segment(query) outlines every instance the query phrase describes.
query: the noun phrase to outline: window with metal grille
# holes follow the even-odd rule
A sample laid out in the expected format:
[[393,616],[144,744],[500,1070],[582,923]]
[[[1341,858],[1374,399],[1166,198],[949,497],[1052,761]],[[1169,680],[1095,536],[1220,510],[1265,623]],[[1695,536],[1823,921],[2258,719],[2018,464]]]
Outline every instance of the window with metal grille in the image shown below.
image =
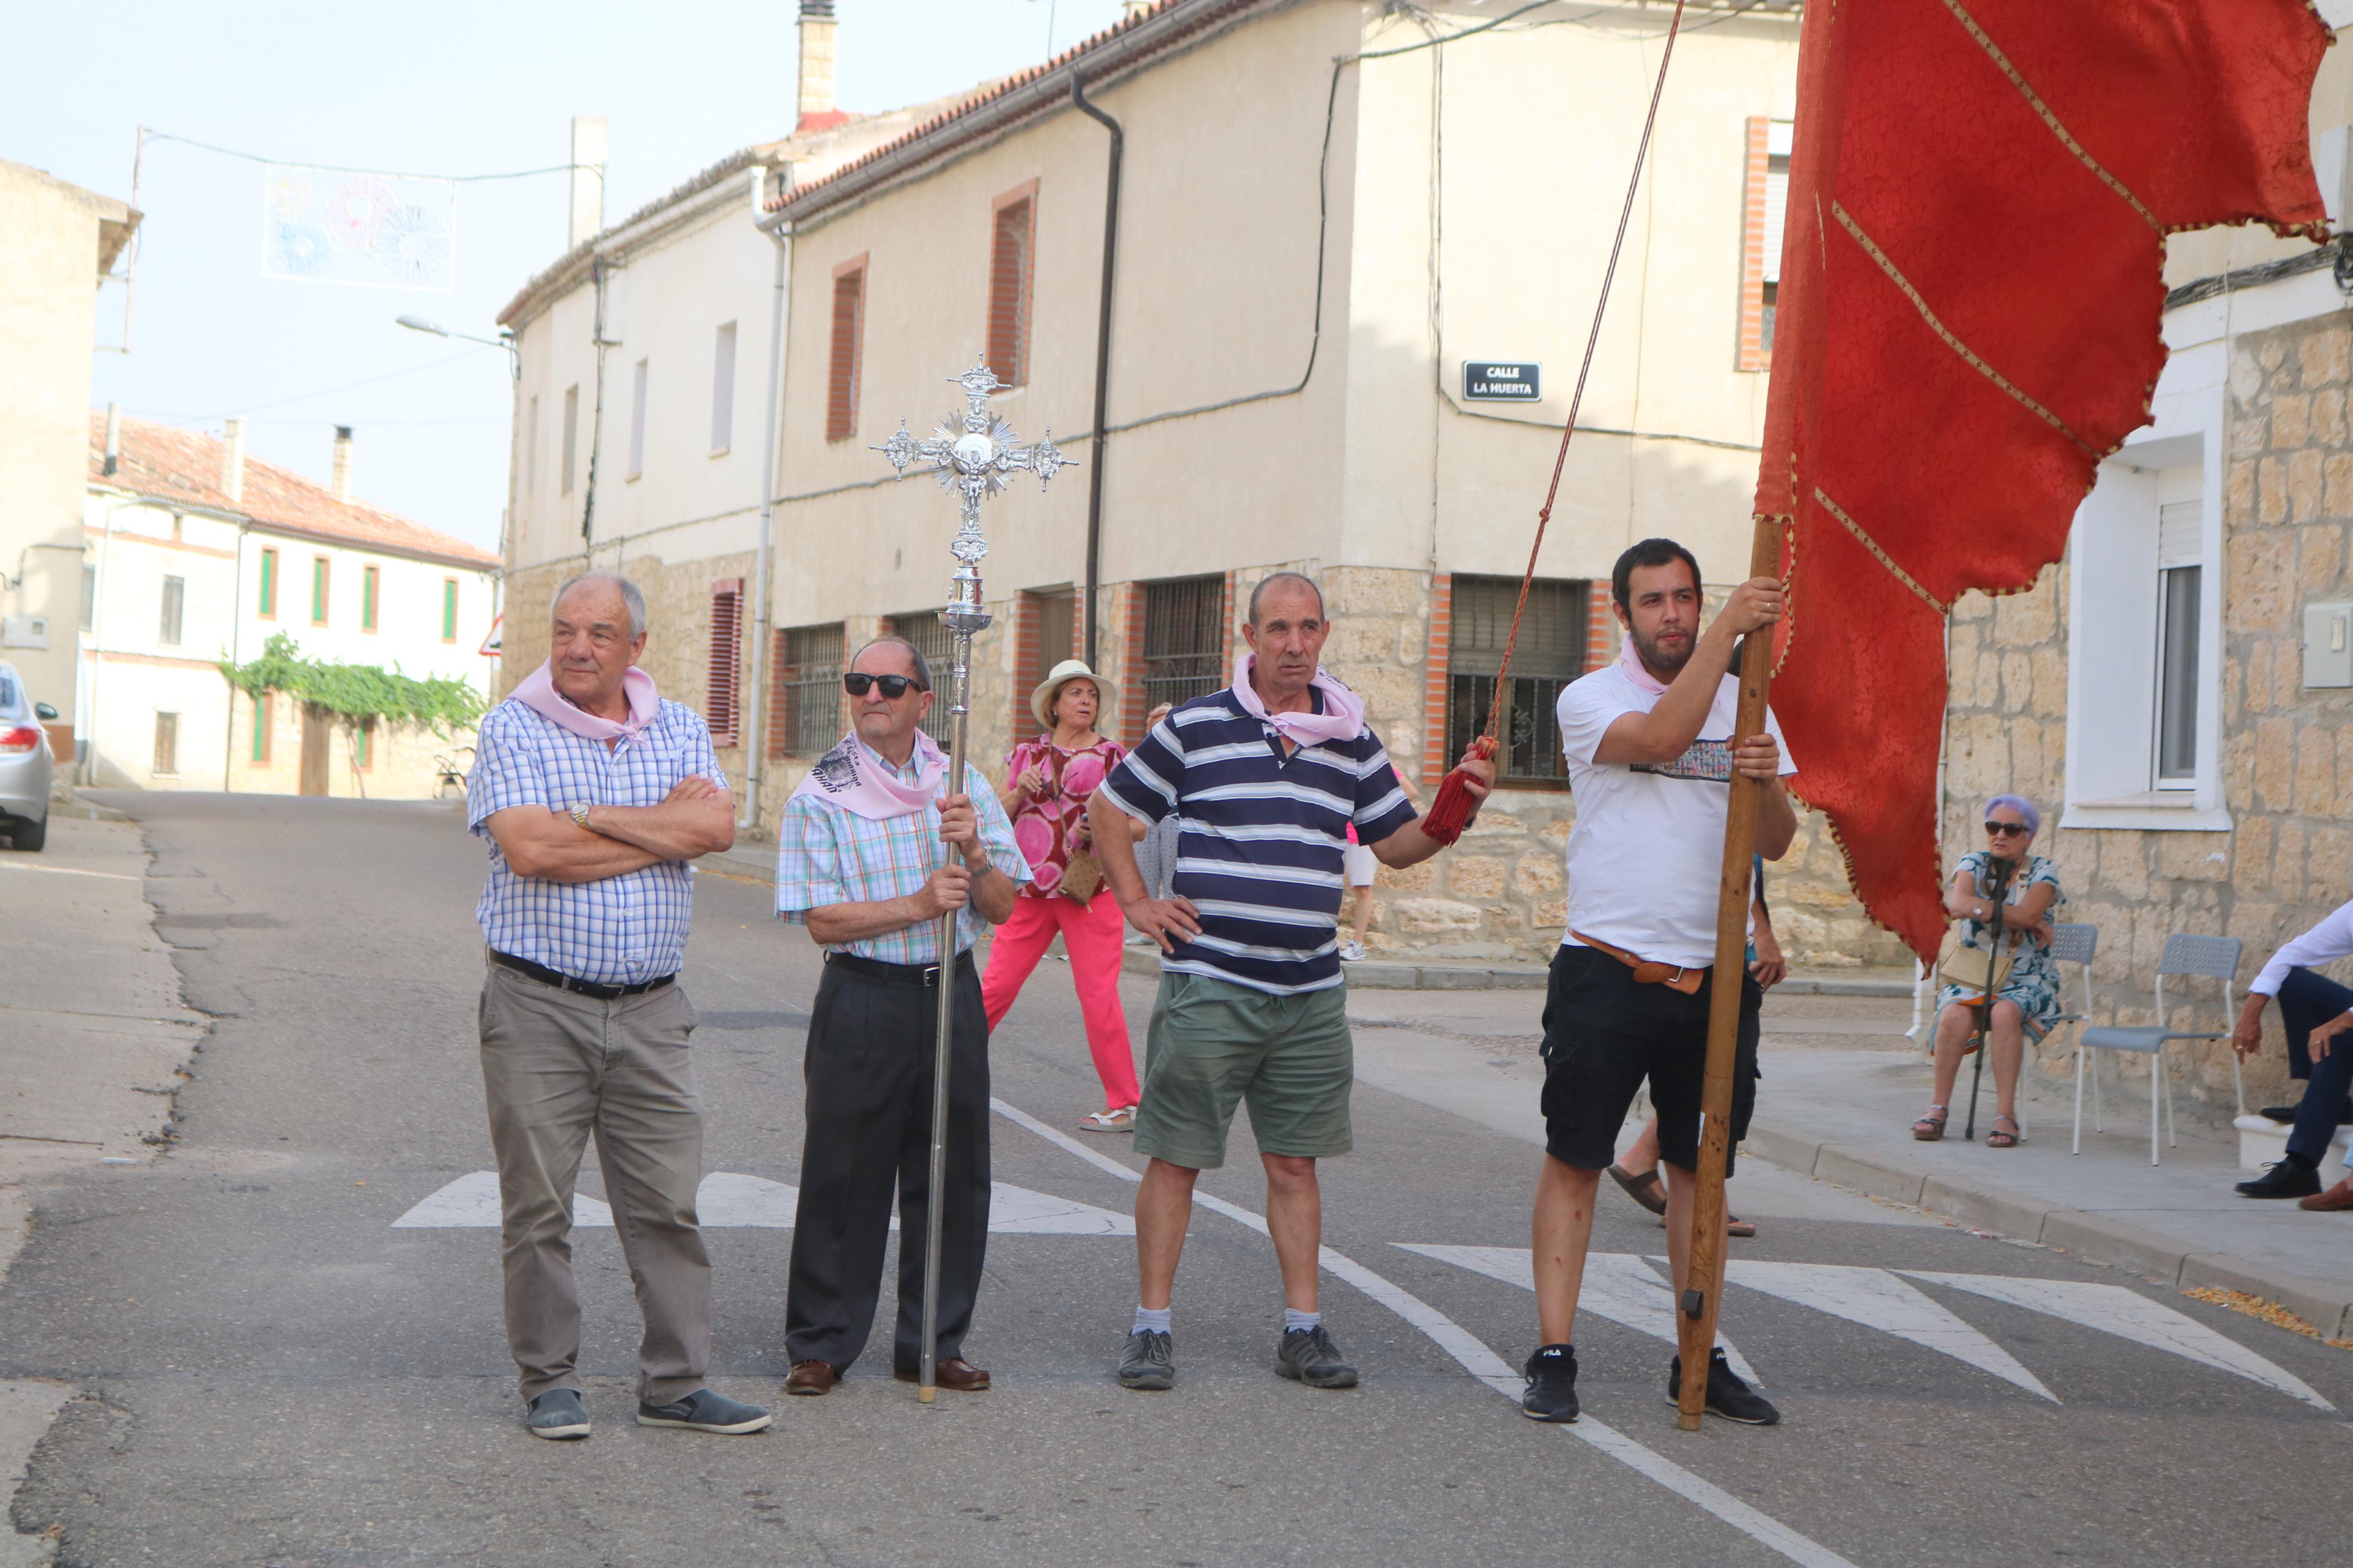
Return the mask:
[[1215,574],[1145,584],[1142,643],[1144,702],[1146,713],[1162,703],[1180,703],[1228,685],[1226,667],[1225,584],[1223,576]]
[[826,433],[828,442],[848,439],[856,432],[862,345],[865,257],[861,256],[834,271]]
[[929,668],[934,687],[937,695],[922,727],[944,750],[951,742],[951,716],[953,639],[936,609],[892,616],[890,620],[891,635],[905,640],[920,651]]
[[841,677],[845,658],[845,627],[839,624],[776,629],[773,640],[768,756],[820,756],[840,739],[844,731]]
[[153,755],[152,772],[158,776],[176,775],[176,750],[179,713],[159,711],[155,714]]
[[[1590,584],[1584,582],[1542,579],[1533,582],[1504,697],[1505,710],[1498,732],[1503,747],[1498,758],[1499,782],[1525,787],[1565,787],[1567,776],[1557,730],[1556,705],[1561,689],[1585,673]],[[1456,575],[1451,579],[1448,658],[1447,759],[1456,758],[1486,727],[1520,587],[1517,578]]]
[[1794,122],[1757,117],[1748,120],[1743,257],[1742,303],[1737,368],[1744,371],[1769,370],[1774,345],[1778,278]]
[[987,363],[1008,387],[1026,384],[1028,369],[1036,182],[1032,182],[1018,192],[999,198],[995,214],[987,330]]
[[740,721],[740,661],[743,580],[733,578],[713,582],[711,592],[705,716],[714,746],[737,744]]
[[378,631],[381,572],[379,567],[369,565],[363,569],[362,597],[362,631],[369,633]]
[[178,576],[164,576],[162,581],[162,592],[159,633],[159,639],[164,646],[179,646],[183,640],[185,606],[185,579]]

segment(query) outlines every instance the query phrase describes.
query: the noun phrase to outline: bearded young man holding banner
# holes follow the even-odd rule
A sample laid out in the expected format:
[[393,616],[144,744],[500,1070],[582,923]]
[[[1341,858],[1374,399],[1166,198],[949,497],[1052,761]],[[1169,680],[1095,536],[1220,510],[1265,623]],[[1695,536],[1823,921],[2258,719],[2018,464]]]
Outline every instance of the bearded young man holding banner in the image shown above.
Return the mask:
[[[786,1300],[787,1394],[824,1395],[862,1351],[873,1323],[894,1193],[902,1219],[894,1374],[905,1382],[918,1377],[940,984],[955,986],[935,1370],[939,1388],[977,1393],[991,1380],[961,1355],[981,1277],[990,1197],[987,1026],[972,950],[979,917],[1001,924],[1030,875],[1001,805],[977,767],[943,795],[948,760],[919,726],[935,700],[928,665],[911,643],[886,637],[861,647],[844,676],[856,729],[815,764],[791,797],[780,824],[776,911],[828,950],[806,1041],[805,1144]],[[939,921],[956,911],[956,952],[938,952]]]
[[[1613,605],[1626,635],[1619,661],[1574,681],[1558,699],[1559,731],[1578,813],[1567,845],[1568,929],[1552,963],[1544,1021],[1546,1151],[1533,1207],[1534,1275],[1542,1343],[1525,1364],[1525,1415],[1540,1421],[1570,1422],[1578,1415],[1572,1331],[1600,1174],[1609,1165],[1634,1093],[1648,1078],[1668,1180],[1669,1250],[1678,1300],[1689,1271],[1720,867],[1733,773],[1765,783],[1756,850],[1778,860],[1795,837],[1796,817],[1779,778],[1796,770],[1780,753],[1778,722],[1767,712],[1765,734],[1734,735],[1737,683],[1726,671],[1738,637],[1773,626],[1784,610],[1782,587],[1769,577],[1743,583],[1703,636],[1699,569],[1690,551],[1668,539],[1651,539],[1627,549],[1612,572]],[[1753,1102],[1760,987],[1743,973],[1730,1136],[1743,1135]],[[1768,1426],[1779,1415],[1734,1373],[1716,1349],[1707,1376],[1707,1409],[1733,1420]],[[1672,1404],[1681,1373],[1679,1356],[1666,1390]]]

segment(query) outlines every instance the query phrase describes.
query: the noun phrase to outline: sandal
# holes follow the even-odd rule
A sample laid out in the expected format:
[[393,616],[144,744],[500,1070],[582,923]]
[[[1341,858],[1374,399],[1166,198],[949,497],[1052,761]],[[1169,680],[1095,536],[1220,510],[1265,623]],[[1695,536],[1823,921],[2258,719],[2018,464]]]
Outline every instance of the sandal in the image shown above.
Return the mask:
[[1609,1174],[1634,1202],[1653,1215],[1663,1215],[1666,1209],[1666,1200],[1662,1191],[1659,1173],[1654,1169],[1637,1174],[1613,1163],[1608,1169]]
[[1100,1110],[1082,1119],[1079,1124],[1082,1131],[1102,1133],[1128,1133],[1133,1131],[1137,1107],[1132,1105],[1127,1107]]
[[1930,1109],[1931,1114],[1915,1121],[1912,1125],[1911,1131],[1916,1142],[1939,1142],[1944,1134],[1947,1119],[1948,1106],[1933,1103]]
[[[2015,1116],[1997,1114],[1993,1119],[1986,1138],[1986,1146],[1990,1149],[2003,1149],[2016,1147],[2021,1140]],[[1999,1124],[2006,1121],[2010,1124],[2010,1131],[2004,1131]]]
[[[1741,1238],[1754,1237],[1757,1232],[1755,1223],[1729,1214],[1726,1217],[1726,1230],[1730,1237]],[[1658,1222],[1661,1228],[1664,1228],[1667,1223],[1664,1215],[1660,1215]]]

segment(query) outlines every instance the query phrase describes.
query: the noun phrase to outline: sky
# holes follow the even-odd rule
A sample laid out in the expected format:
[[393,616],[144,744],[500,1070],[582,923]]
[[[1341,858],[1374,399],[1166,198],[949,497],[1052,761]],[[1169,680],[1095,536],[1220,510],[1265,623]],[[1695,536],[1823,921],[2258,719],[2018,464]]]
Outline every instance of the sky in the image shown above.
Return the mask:
[[[379,9],[248,0],[222,6],[121,0],[105,5],[0,0],[0,157],[128,201],[139,126],[278,161],[442,175],[479,175],[564,163],[574,114],[609,120],[606,217],[617,220],[732,152],[791,131],[797,78],[795,0],[544,4],[537,0],[426,0]],[[485,339],[521,283],[565,250],[567,184],[562,174],[458,186],[454,288],[446,292],[271,279],[262,276],[263,167],[178,142],[148,141],[137,199],[144,215],[126,354],[124,289],[111,282],[100,291],[92,404],[217,434],[224,416],[244,415],[251,454],[324,481],[335,424],[355,426],[354,488],[361,499],[494,550],[505,496],[511,399],[505,353],[400,329],[394,318],[411,313]],[[1119,0],[837,0],[839,106],[869,112],[926,100],[1035,64],[1119,18]]]

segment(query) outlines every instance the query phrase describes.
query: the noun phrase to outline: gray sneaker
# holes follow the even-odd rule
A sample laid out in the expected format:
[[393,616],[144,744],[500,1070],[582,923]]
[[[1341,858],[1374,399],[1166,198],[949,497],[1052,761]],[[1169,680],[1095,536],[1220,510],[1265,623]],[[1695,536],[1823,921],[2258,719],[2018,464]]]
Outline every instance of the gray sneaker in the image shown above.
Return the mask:
[[1166,1391],[1174,1384],[1173,1340],[1170,1333],[1141,1329],[1127,1336],[1116,1379],[1123,1387],[1142,1391]]
[[1284,1331],[1279,1346],[1276,1369],[1281,1376],[1318,1388],[1347,1388],[1356,1386],[1359,1378],[1356,1368],[1345,1361],[1330,1335],[1320,1323],[1311,1330]]
[[726,1399],[705,1387],[673,1404],[658,1405],[640,1401],[636,1419],[638,1426],[681,1428],[723,1435],[744,1435],[768,1428],[773,1419],[767,1409]]
[[557,1388],[534,1398],[527,1407],[526,1428],[535,1437],[553,1440],[575,1440],[589,1437],[592,1427],[579,1392],[569,1388]]

